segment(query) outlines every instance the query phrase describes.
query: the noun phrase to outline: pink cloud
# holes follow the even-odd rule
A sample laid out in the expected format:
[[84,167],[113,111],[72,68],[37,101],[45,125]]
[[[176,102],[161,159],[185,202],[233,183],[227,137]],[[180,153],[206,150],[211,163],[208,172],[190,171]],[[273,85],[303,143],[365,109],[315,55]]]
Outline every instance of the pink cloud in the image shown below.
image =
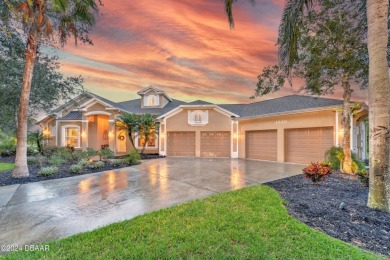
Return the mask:
[[[103,14],[98,21],[91,35],[95,45],[74,47],[71,43],[63,49],[67,53],[62,70],[67,75],[83,75],[88,89],[99,94],[104,94],[108,98],[119,101],[136,97],[135,92],[151,83],[165,89],[173,98],[189,100],[202,99],[219,103],[241,102],[245,103],[250,102],[249,98],[253,93],[258,75],[264,66],[277,62],[277,50],[275,45],[277,37],[277,29],[284,2],[280,0],[258,0],[253,7],[247,0],[238,1],[234,8],[236,26],[234,30],[230,30],[224,10],[223,1],[157,0],[129,1],[107,0],[101,10]],[[266,98],[289,94],[292,90],[287,89]],[[83,57],[77,61],[70,57]]]

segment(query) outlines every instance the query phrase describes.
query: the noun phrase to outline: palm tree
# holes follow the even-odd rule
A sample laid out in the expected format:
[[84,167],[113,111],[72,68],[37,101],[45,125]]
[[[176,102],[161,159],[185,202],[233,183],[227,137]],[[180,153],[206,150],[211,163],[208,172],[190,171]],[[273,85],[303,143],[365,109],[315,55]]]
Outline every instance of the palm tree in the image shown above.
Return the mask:
[[141,152],[141,154],[143,154],[145,150],[146,146],[152,136],[153,138],[155,134],[156,124],[155,122],[156,116],[149,114],[145,114],[141,116],[140,117],[140,130],[139,134],[140,138],[144,138],[144,143]]
[[40,154],[43,155],[43,141],[45,140],[45,136],[42,132],[38,131],[36,131],[28,134],[28,138],[27,136],[28,141],[37,146],[37,149]]
[[[369,154],[370,160],[370,171],[369,169],[370,182],[368,206],[390,212],[390,178],[389,165],[390,161],[389,144],[390,118],[390,94],[389,73],[387,59],[387,49],[389,38],[388,30],[389,0],[367,0],[366,5],[367,13],[368,35],[369,69],[369,100],[370,110],[369,114],[370,142]],[[279,48],[279,60],[289,76],[292,68],[298,58],[297,47],[297,40],[299,36],[300,17],[304,15],[306,11],[312,8],[315,4],[322,0],[288,0],[283,11],[279,32],[278,42]],[[225,10],[231,27],[234,26],[232,7],[233,2],[237,2],[237,0],[225,0]]]
[[[6,8],[15,12],[8,12],[8,16],[3,16],[4,21],[12,26],[19,17],[22,21],[27,35],[27,43],[25,53],[25,64],[22,83],[22,89],[21,93],[18,113],[17,142],[17,151],[15,161],[15,167],[12,176],[16,178],[28,177],[29,173],[27,165],[27,117],[31,86],[34,67],[38,57],[38,49],[43,40],[57,31],[60,42],[63,46],[71,36],[75,37],[77,44],[77,39],[87,42],[91,42],[87,35],[88,31],[95,22],[94,13],[98,12],[98,5],[101,4],[100,0],[29,0],[22,2],[14,0],[6,0],[2,7],[2,14],[7,14]],[[8,18],[15,18],[13,21]]]
[[134,139],[135,135],[139,134],[140,128],[140,116],[135,114],[131,114],[125,113],[126,114],[122,114],[116,122],[116,126],[119,130],[126,131],[130,141],[134,149],[136,150],[136,147]]
[[390,212],[390,188],[389,155],[390,101],[389,73],[387,60],[388,32],[388,20],[389,0],[367,0],[368,45],[369,59],[369,103],[370,107],[369,114],[369,129],[370,133],[369,148],[370,157],[369,190],[368,207],[375,208]]

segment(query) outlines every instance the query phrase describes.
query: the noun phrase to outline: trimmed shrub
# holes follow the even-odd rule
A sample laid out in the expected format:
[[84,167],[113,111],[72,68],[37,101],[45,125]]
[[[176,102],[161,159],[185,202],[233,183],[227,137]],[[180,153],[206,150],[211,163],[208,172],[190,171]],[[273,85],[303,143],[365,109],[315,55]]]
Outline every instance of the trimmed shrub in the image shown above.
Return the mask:
[[331,165],[328,163],[323,162],[321,163],[312,163],[306,167],[302,170],[306,178],[307,178],[311,179],[313,183],[316,183],[325,179],[328,175],[332,173],[331,170]]
[[105,163],[101,161],[97,161],[99,162],[92,163],[88,165],[88,168],[93,169],[100,169],[104,167],[105,165]]
[[79,165],[82,167],[87,167],[89,163],[87,160],[83,159],[79,161],[78,164]]
[[93,156],[96,156],[97,155],[97,151],[91,148],[87,148],[86,150],[88,157],[89,158]]
[[49,163],[55,166],[59,166],[67,162],[67,160],[63,158],[60,154],[55,154],[51,156],[48,160]]
[[57,155],[67,161],[73,160],[73,154],[72,150],[68,147],[60,147],[55,154],[56,155]]
[[8,156],[12,156],[16,154],[16,139],[15,137],[11,137],[4,134],[0,136],[0,156],[4,156],[2,157]]
[[27,155],[32,156],[39,154],[39,151],[38,151],[31,147],[27,147]]
[[113,158],[115,155],[113,151],[108,148],[104,148],[106,149],[103,149],[97,152],[98,157],[99,156],[101,162],[102,159]]
[[59,170],[58,167],[51,166],[49,167],[45,167],[40,170],[39,175],[44,176],[50,176],[56,173],[58,173]]
[[86,159],[88,159],[88,153],[83,151],[75,151],[73,154],[73,159],[79,161]]
[[42,168],[43,164],[47,162],[48,160],[48,158],[39,154],[36,157],[35,155],[36,161],[36,166],[39,166],[37,167]]
[[[341,163],[344,159],[344,153],[342,148],[340,147],[331,147],[326,153],[326,159],[331,165],[333,170],[340,170],[341,166]],[[353,173],[354,173],[365,170],[365,163],[362,161],[358,159],[356,154],[352,152],[351,154],[352,160],[352,169]]]
[[27,163],[30,164],[36,164],[38,160],[37,157],[33,156],[28,156],[27,159]]
[[57,149],[57,147],[51,146],[46,146],[42,148],[42,152],[44,156],[48,156],[49,157],[54,154],[54,153]]
[[124,159],[128,162],[126,163],[133,165],[140,164],[141,157],[140,154],[136,153],[138,152],[134,150],[132,150],[127,158]]
[[126,160],[122,159],[115,159],[117,160],[113,160],[111,163],[111,165],[116,167],[119,166],[125,165],[127,163]]
[[78,164],[73,164],[75,165],[71,165],[69,169],[70,172],[76,174],[81,174],[83,172],[83,168],[82,166]]
[[94,163],[95,165],[95,169],[100,169],[104,167],[105,165],[105,163],[101,161],[96,162]]

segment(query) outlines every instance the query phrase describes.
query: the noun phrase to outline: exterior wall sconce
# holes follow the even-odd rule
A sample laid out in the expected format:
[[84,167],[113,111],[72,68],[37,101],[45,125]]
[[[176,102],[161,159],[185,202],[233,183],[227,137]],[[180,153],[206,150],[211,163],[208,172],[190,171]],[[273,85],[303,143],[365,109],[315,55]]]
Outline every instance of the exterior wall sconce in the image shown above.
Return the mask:
[[238,138],[238,134],[236,133],[234,133],[233,136],[234,139],[237,139]]
[[160,136],[163,138],[165,138],[165,133],[161,133]]
[[49,136],[49,131],[46,126],[43,131],[43,135],[46,137]]
[[113,131],[109,131],[109,135],[108,133],[109,138],[112,138],[114,135]]
[[82,137],[86,137],[87,135],[85,131],[82,131],[81,135]]

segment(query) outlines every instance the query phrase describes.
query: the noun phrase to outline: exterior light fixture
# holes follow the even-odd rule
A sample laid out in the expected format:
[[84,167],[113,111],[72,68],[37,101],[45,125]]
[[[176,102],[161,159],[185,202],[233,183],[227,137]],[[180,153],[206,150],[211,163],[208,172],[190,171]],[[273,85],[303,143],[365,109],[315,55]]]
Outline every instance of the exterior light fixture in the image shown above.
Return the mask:
[[85,131],[82,131],[82,132],[81,136],[83,137],[87,137],[85,136],[87,135]]
[[46,136],[50,135],[49,134],[49,132],[46,126],[43,131],[43,135]]

